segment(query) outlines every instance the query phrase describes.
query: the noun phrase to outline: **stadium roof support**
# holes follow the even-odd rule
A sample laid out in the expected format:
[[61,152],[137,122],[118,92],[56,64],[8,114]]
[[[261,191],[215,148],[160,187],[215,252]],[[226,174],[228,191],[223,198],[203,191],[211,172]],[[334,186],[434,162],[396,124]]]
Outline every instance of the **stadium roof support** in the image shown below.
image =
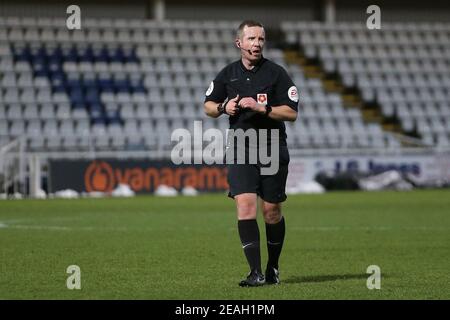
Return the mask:
[[165,9],[166,7],[165,0],[153,0],[153,19],[159,21],[161,21],[165,19]]
[[324,0],[323,8],[323,12],[324,22],[329,23],[334,23],[336,20],[336,9],[335,0]]

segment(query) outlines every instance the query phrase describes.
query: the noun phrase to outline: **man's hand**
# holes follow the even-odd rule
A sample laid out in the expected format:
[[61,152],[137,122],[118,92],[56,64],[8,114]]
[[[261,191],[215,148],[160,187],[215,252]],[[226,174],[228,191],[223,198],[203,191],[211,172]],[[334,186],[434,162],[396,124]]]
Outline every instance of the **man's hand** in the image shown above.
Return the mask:
[[265,107],[264,105],[259,104],[251,97],[244,97],[246,98],[242,98],[239,102],[239,106],[245,109],[249,109],[259,113],[265,113],[266,108]]
[[228,115],[233,116],[238,112],[238,103],[239,95],[238,95],[234,98],[229,100],[225,106],[225,111]]

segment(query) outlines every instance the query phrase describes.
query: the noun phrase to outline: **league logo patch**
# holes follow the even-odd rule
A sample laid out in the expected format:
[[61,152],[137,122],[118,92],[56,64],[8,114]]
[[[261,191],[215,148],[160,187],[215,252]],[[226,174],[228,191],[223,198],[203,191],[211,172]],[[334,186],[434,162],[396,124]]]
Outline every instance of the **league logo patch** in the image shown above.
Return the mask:
[[288,90],[288,96],[291,101],[298,102],[299,98],[298,95],[298,91],[296,87],[295,86],[291,86]]
[[260,104],[267,105],[267,94],[257,94],[257,102]]
[[214,83],[215,82],[211,81],[210,85],[206,92],[206,96],[209,96],[212,92],[214,89]]

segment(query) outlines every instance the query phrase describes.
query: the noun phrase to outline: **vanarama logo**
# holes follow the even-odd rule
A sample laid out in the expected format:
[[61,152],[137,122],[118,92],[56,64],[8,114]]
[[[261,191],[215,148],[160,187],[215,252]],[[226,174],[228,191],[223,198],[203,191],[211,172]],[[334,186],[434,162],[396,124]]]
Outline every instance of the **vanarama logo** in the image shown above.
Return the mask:
[[210,191],[220,191],[228,189],[226,168],[223,166],[171,166],[146,167],[136,165],[131,162],[129,165],[121,163],[117,167],[105,161],[99,161],[97,160],[90,163],[85,172],[85,189],[89,192],[95,191],[110,192],[119,184],[127,184],[136,192],[153,192],[158,186],[163,184],[177,189],[181,189],[188,186],[193,187],[199,190]]
[[115,184],[114,178],[113,171],[112,167],[106,162],[102,161],[93,161],[88,167],[85,172],[84,178],[85,182],[85,187],[87,192],[99,191],[104,192],[111,192]]

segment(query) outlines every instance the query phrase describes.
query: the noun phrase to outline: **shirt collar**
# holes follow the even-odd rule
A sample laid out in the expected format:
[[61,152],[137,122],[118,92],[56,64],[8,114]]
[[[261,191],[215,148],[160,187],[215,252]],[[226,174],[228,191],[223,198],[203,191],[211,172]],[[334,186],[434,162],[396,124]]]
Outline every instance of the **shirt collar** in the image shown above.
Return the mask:
[[254,67],[250,70],[246,68],[242,62],[242,59],[239,59],[239,64],[243,72],[249,72],[256,73],[259,69],[266,59],[262,56],[261,58]]

